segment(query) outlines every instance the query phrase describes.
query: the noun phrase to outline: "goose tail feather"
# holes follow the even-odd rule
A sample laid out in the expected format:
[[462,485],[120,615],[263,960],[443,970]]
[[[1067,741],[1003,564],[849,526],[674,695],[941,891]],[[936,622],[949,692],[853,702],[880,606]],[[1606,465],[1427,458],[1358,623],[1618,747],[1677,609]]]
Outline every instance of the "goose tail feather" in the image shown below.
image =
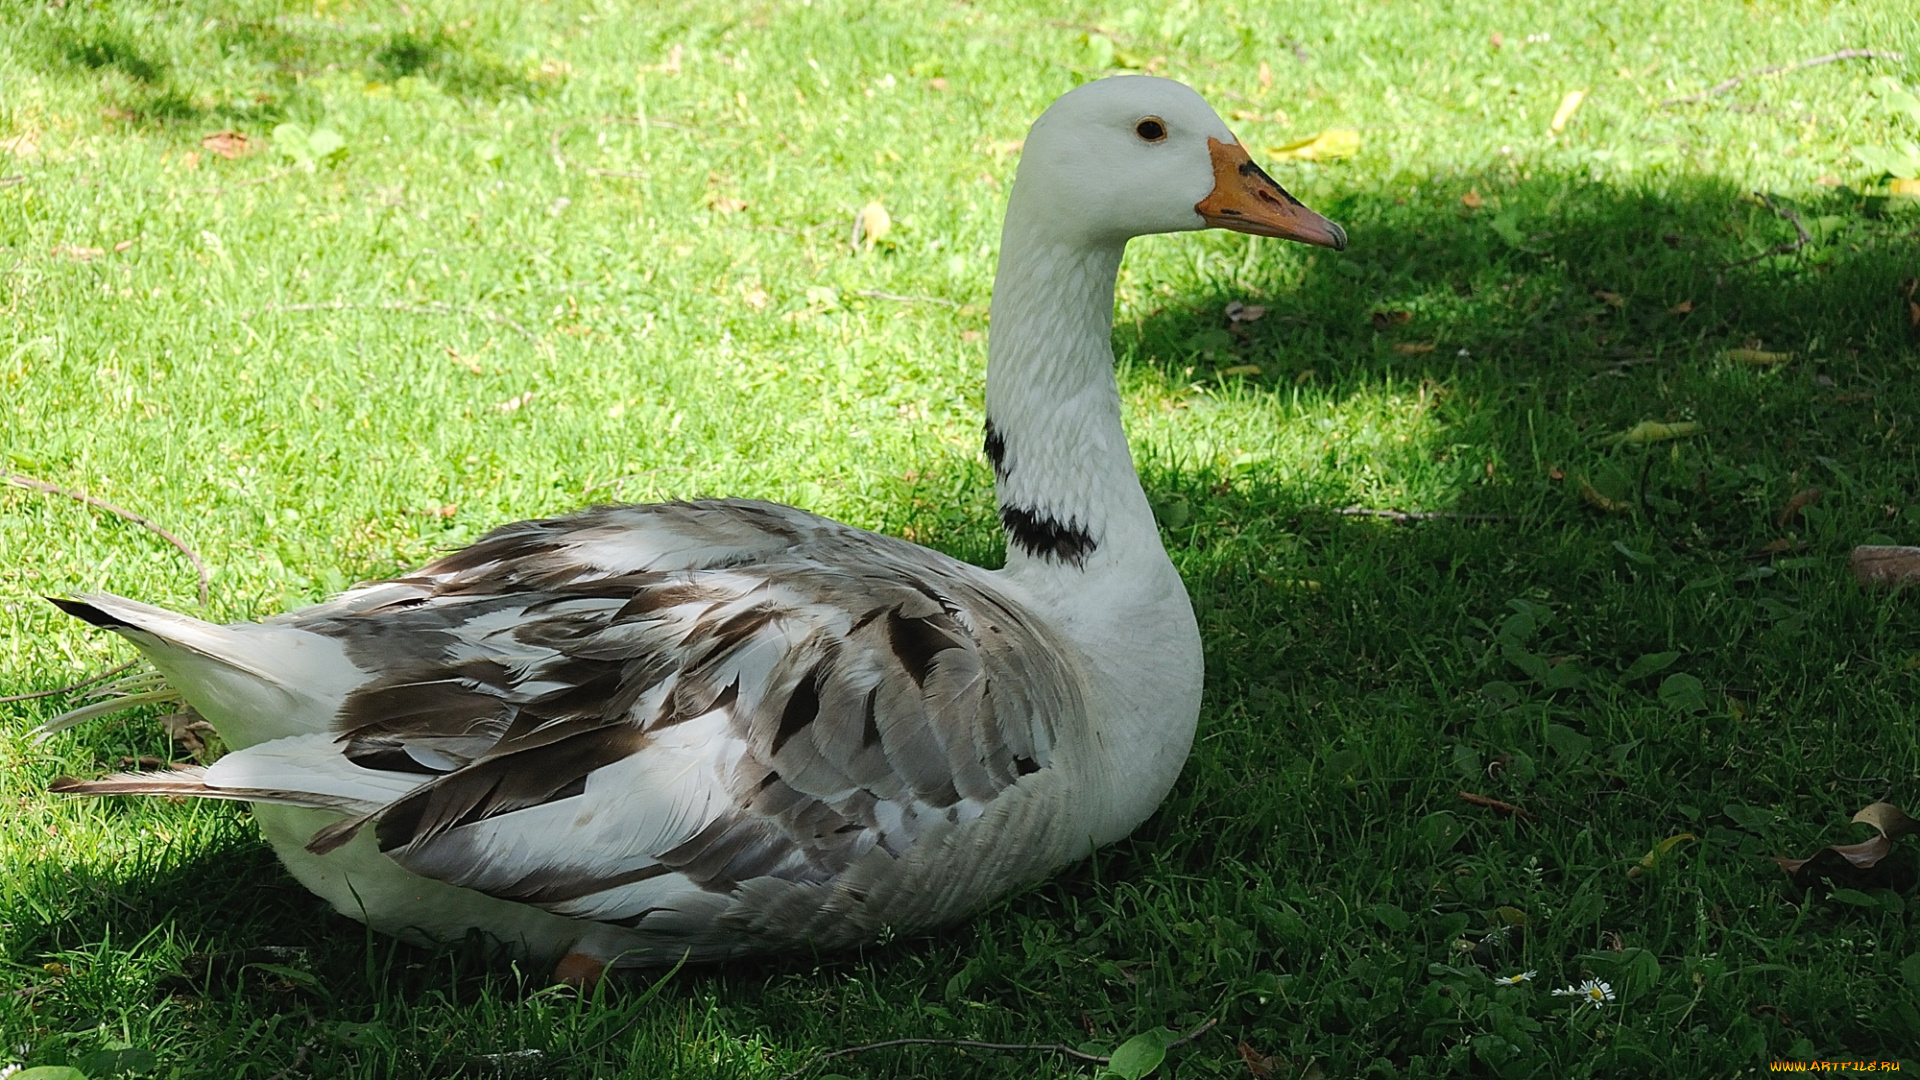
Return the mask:
[[177,694],[149,687],[142,694],[118,692],[49,721],[40,731],[49,734],[121,708],[181,697],[211,722],[229,747],[238,749],[279,738],[327,730],[344,697],[370,676],[348,659],[341,641],[289,625],[259,624],[220,625],[110,594],[89,594],[71,598],[49,598],[62,611],[94,626],[118,633],[139,648]]

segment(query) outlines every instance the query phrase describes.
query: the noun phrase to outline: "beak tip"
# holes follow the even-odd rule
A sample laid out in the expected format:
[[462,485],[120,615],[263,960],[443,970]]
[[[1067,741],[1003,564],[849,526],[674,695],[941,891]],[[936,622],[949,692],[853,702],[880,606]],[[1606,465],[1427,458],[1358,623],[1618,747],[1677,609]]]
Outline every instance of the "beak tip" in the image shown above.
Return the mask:
[[1344,251],[1348,245],[1348,236],[1343,227],[1329,221],[1330,245],[1331,249],[1337,251]]

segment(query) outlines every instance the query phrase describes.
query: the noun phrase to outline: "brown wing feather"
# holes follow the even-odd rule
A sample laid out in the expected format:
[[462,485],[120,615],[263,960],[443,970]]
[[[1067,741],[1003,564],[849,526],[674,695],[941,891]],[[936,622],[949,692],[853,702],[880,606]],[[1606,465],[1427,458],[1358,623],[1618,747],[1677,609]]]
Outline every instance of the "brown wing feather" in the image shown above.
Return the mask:
[[[373,821],[383,850],[423,873],[446,877],[492,855],[472,825],[580,795],[593,772],[638,753],[673,726],[720,711],[744,751],[722,777],[722,810],[684,840],[651,856],[706,889],[724,891],[758,875],[826,882],[869,847],[903,852],[931,817],[973,812],[1050,761],[1055,722],[1080,711],[1075,681],[1060,645],[971,569],[930,551],[764,503],[713,502],[595,509],[567,518],[513,525],[390,586],[391,604],[331,604],[289,620],[343,640],[355,662],[386,673],[347,698],[338,722],[347,754],[366,764],[389,761],[440,774],[379,812],[322,831],[316,849],[336,846]],[[486,876],[493,894],[540,903],[585,896],[545,864],[516,877]],[[600,869],[588,877],[617,882],[645,879],[647,864]]]

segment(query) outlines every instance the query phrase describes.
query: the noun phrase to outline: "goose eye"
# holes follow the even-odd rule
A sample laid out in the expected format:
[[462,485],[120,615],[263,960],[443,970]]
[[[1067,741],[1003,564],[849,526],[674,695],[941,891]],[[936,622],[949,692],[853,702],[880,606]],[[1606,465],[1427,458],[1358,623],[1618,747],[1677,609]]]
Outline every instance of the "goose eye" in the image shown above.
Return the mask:
[[1149,117],[1140,121],[1136,126],[1136,134],[1143,140],[1153,144],[1167,139],[1167,132],[1164,124],[1159,118]]

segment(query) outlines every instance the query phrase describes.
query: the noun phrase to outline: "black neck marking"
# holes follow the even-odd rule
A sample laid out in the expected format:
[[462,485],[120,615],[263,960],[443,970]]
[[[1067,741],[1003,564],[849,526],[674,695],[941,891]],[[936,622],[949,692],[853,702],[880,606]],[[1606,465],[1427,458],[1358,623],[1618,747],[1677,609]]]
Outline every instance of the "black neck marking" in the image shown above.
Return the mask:
[[1006,464],[1006,444],[1004,438],[998,431],[991,418],[985,421],[984,450],[997,479],[1004,481],[1010,474]]
[[1097,542],[1087,529],[1070,519],[1064,523],[1044,512],[1020,507],[1002,506],[1000,516],[1010,541],[1032,556],[1057,560],[1076,567],[1084,566],[1087,556],[1097,548]]

